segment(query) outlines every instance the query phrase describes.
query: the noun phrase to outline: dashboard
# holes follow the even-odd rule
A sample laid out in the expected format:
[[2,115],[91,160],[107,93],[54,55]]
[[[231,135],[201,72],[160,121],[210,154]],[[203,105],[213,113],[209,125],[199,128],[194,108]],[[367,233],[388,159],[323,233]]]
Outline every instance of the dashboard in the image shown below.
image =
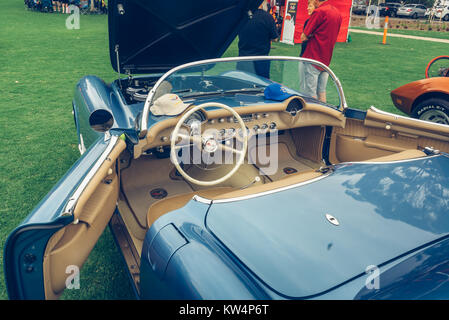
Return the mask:
[[[300,97],[294,96],[282,102],[266,104],[235,107],[234,110],[238,112],[245,124],[248,135],[250,137],[261,134],[267,134],[280,130],[286,130],[299,127],[314,126],[332,126],[345,127],[345,118],[342,112],[319,104],[311,103],[307,103]],[[241,128],[235,117],[231,115],[229,111],[222,109],[207,110],[201,109],[191,115],[183,124],[189,128],[194,121],[201,126],[201,132],[212,129],[217,133],[215,137],[219,140],[238,139],[242,136]],[[170,145],[171,134],[180,117],[180,116],[158,122],[149,129],[145,138],[141,140],[135,148],[135,158],[150,149],[158,148],[162,148]]]

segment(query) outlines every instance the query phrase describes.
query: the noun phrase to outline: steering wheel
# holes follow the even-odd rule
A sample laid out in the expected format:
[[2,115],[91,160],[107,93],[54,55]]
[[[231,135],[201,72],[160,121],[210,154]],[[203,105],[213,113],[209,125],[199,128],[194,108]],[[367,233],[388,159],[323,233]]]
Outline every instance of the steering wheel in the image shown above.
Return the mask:
[[[243,164],[248,144],[248,136],[247,129],[241,116],[232,108],[224,104],[212,102],[213,103],[206,103],[193,107],[184,114],[178,121],[171,135],[171,160],[180,174],[188,181],[194,184],[204,186],[209,186],[216,185],[225,181],[235,174],[235,173],[240,167]],[[188,141],[196,145],[200,148],[201,152],[205,152],[211,154],[217,151],[221,151],[230,152],[237,155],[237,156],[234,166],[231,171],[230,171],[222,177],[215,180],[208,181],[198,180],[188,175],[181,166],[177,154],[178,150],[186,146],[186,145],[177,146],[176,143],[180,137],[184,141]],[[210,136],[204,135],[199,127],[190,126],[190,133],[189,135],[178,132],[184,123],[194,112],[207,107],[217,107],[222,108],[228,111],[236,118],[241,130],[242,149],[240,150],[230,146],[221,143],[221,141],[216,140],[214,136]]]

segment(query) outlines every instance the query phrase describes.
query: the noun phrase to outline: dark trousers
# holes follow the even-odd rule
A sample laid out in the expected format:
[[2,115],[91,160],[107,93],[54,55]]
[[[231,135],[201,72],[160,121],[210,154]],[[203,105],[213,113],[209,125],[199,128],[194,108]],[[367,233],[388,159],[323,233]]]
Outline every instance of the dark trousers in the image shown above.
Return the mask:
[[237,63],[237,69],[243,71],[256,74],[256,75],[267,78],[268,80],[270,77],[270,61],[268,60],[262,60],[258,61],[241,61]]

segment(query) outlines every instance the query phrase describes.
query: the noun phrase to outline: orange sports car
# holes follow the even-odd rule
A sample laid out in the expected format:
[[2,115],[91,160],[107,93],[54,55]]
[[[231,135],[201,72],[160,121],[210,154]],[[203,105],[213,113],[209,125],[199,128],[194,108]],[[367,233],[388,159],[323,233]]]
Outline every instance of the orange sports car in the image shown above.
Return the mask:
[[[426,68],[426,79],[415,81],[402,86],[396,89],[391,92],[392,101],[396,107],[412,117],[420,119],[449,125],[449,69],[446,64],[445,67],[441,66],[442,63],[447,64],[449,60],[448,56],[434,58]],[[432,67],[434,71],[432,73]]]

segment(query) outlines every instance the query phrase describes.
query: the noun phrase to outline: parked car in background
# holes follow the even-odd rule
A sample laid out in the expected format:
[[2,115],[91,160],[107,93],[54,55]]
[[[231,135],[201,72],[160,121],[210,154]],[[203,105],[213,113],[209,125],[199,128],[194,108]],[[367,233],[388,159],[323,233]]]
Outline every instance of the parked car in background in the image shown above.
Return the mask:
[[449,77],[434,77],[411,82],[396,89],[391,92],[391,97],[394,104],[397,108],[414,118],[449,125]]
[[430,16],[434,16],[436,12],[436,9],[439,7],[434,7],[436,8],[427,8],[424,16],[426,17],[424,18],[428,18]]
[[362,15],[366,14],[366,12],[367,6],[364,4],[357,4],[353,6],[352,12],[355,14]]
[[391,92],[392,101],[397,108],[409,115],[415,118],[428,121],[449,125],[449,56],[443,55],[431,59],[425,69],[425,79],[412,82],[402,86],[396,89]]
[[384,16],[395,17],[397,14],[397,10],[402,6],[398,3],[383,3],[379,5],[379,14],[380,16]]
[[445,5],[447,6],[442,6],[438,7],[435,11],[435,18],[437,19],[441,19],[444,21],[449,21],[449,5]]
[[424,17],[427,9],[424,5],[418,4],[408,4],[397,9],[397,16],[400,17],[407,17],[411,18],[416,19],[420,17]]

